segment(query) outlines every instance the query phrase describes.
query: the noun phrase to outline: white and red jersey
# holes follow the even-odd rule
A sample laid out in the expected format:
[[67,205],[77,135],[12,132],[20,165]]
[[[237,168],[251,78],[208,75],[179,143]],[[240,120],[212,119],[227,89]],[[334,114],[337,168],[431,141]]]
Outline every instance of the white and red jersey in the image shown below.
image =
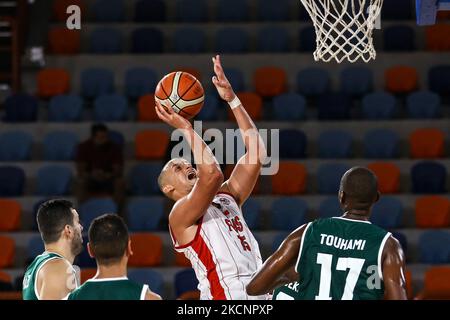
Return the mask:
[[248,296],[245,287],[250,281],[252,275],[262,266],[262,260],[258,244],[246,223],[240,208],[231,194],[219,192],[214,198],[212,203],[198,223],[198,228],[194,239],[188,244],[180,246],[171,231],[172,240],[176,251],[183,252],[190,261],[199,281],[199,288],[202,300],[251,300],[266,299],[266,296]]

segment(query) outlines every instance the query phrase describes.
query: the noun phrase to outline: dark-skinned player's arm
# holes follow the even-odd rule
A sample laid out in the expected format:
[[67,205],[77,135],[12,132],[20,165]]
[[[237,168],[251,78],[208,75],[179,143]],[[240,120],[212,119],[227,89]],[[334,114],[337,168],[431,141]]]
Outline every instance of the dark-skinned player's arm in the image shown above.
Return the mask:
[[383,250],[382,261],[382,273],[385,290],[384,295],[385,300],[407,300],[405,273],[405,257],[401,246],[397,240],[394,237],[390,236],[387,241]]
[[265,145],[255,125],[243,106],[237,98],[229,82],[224,73],[219,55],[212,58],[214,66],[215,75],[212,80],[221,98],[230,104],[231,109],[235,117],[244,141],[246,152],[238,161],[229,179],[225,181],[220,190],[227,192],[232,194],[238,203],[238,205],[242,205],[249,196],[253,190],[261,170],[262,164],[267,157],[267,153]]
[[169,216],[169,222],[173,230],[177,235],[178,231],[182,233],[188,228],[196,224],[206,211],[224,180],[220,167],[210,149],[198,134],[194,131],[190,122],[186,119],[174,112],[171,107],[165,108],[156,102],[156,111],[159,118],[176,129],[181,130],[191,148],[197,168],[198,179],[190,193],[176,202]]
[[283,242],[275,253],[270,256],[252,278],[246,288],[247,294],[253,296],[262,295],[271,292],[276,288],[288,283],[298,280],[298,275],[294,268],[298,257],[301,239],[306,225],[303,225],[291,233]]

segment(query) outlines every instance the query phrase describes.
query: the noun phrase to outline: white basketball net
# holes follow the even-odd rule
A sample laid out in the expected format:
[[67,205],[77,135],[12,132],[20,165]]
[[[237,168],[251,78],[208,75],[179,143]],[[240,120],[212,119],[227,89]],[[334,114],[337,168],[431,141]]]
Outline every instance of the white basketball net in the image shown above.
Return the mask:
[[315,27],[317,48],[313,55],[316,61],[321,60],[325,62],[330,62],[333,58],[339,63],[346,59],[352,63],[356,61],[360,58],[366,62],[376,58],[376,52],[373,45],[372,32],[382,7],[383,0],[300,0],[311,17]]

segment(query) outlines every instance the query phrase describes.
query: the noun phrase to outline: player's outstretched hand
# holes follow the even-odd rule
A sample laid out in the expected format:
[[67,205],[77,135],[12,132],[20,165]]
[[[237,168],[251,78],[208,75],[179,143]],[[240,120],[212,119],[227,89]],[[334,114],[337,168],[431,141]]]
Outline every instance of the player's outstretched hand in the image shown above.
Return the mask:
[[212,81],[216,88],[219,94],[222,99],[228,102],[232,101],[235,97],[235,94],[232,88],[230,83],[226,77],[223,70],[220,59],[220,55],[216,55],[216,56],[212,58],[212,60],[214,67],[215,76],[213,76]]
[[155,109],[157,114],[160,119],[169,125],[177,129],[187,129],[192,128],[192,126],[190,122],[186,119],[175,112],[170,106],[166,107],[162,105],[157,100],[156,103]]

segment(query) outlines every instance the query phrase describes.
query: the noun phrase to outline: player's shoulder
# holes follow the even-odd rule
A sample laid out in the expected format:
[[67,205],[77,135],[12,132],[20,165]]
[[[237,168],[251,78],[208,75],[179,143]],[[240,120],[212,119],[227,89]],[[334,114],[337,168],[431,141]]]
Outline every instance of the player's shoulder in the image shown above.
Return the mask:
[[55,274],[61,274],[61,273],[65,274],[67,270],[71,267],[64,259],[56,257],[57,258],[50,259],[44,262],[44,263],[41,268],[41,273],[46,274],[54,275]]

